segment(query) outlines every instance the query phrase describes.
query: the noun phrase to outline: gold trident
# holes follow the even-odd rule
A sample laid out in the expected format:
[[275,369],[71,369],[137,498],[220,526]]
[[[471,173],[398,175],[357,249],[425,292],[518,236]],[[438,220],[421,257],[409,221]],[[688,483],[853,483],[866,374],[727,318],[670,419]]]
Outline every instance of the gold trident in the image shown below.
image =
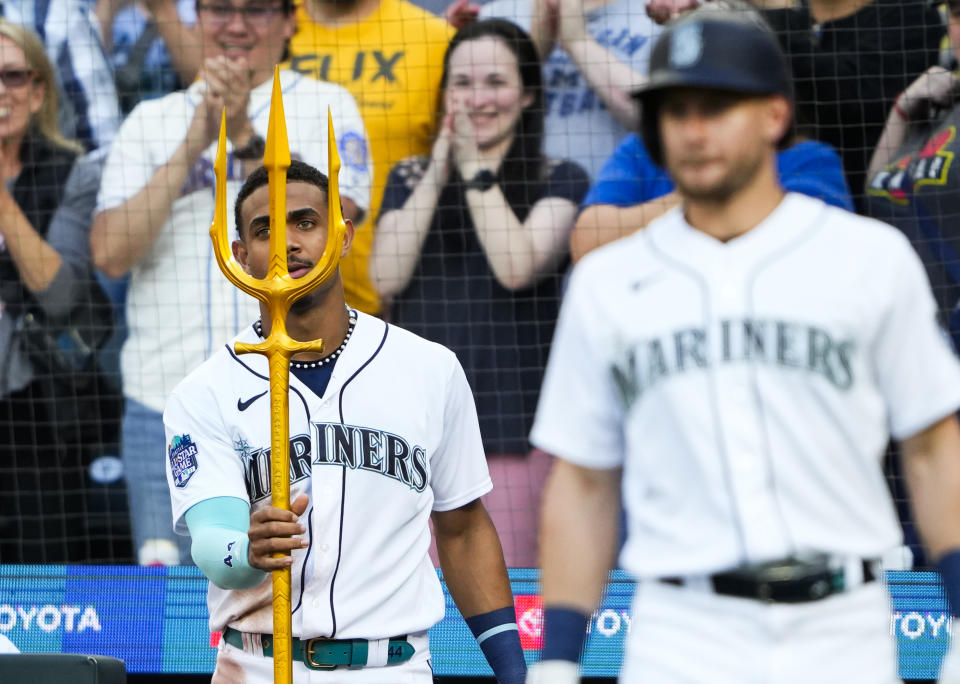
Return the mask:
[[[323,340],[297,342],[286,333],[286,318],[291,304],[299,297],[333,275],[338,267],[346,230],[340,206],[338,175],[340,164],[331,113],[328,107],[328,239],[321,259],[306,276],[296,279],[290,277],[286,256],[286,172],[291,163],[279,77],[279,68],[275,68],[270,114],[263,163],[268,172],[270,237],[270,262],[267,276],[261,281],[244,272],[232,254],[228,237],[226,194],[226,127],[225,110],[222,116],[215,167],[216,189],[214,220],[209,230],[220,269],[234,285],[264,303],[269,311],[271,326],[269,337],[259,344],[235,343],[237,354],[255,353],[267,356],[269,362],[271,421],[271,466],[272,506],[290,511],[289,450],[289,361],[298,352],[323,352]],[[273,651],[275,684],[292,684],[291,572],[288,566],[273,572]],[[280,559],[286,554],[278,553],[273,556]]]

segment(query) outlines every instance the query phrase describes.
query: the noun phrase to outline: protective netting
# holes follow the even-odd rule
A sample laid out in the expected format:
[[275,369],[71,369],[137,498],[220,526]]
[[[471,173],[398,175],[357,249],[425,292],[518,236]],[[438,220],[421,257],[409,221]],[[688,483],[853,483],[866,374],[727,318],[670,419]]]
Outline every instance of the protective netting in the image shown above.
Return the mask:
[[[486,499],[512,567],[536,566],[537,514],[550,457],[531,450],[527,440],[570,259],[634,230],[673,204],[671,184],[634,134],[642,115],[628,94],[643,82],[658,19],[690,9],[684,0],[493,0],[478,9],[485,29],[461,35],[447,51],[455,30],[445,19],[401,0],[294,7],[262,0],[150,1],[144,6],[109,1],[57,0],[37,6],[26,0],[2,5],[10,24],[26,24],[42,36],[39,53],[19,33],[0,31],[0,167],[6,181],[0,207],[0,563],[189,563],[188,542],[174,536],[164,473],[169,454],[160,414],[174,385],[259,316],[255,302],[228,285],[217,268],[207,234],[213,207],[212,136],[223,104],[228,111],[230,203],[255,163],[258,136],[265,135],[273,64],[279,61],[293,156],[326,169],[326,107],[334,111],[345,210],[358,228],[342,271],[348,303],[454,349],[472,386],[496,491]],[[851,0],[844,2],[765,2],[756,10],[726,2],[735,11],[760,11],[786,52],[794,77],[796,127],[779,159],[784,186],[892,223],[907,234],[926,263],[948,331],[959,339],[960,261],[955,231],[957,118],[951,9],[918,0]],[[894,459],[886,459],[891,485],[913,544],[905,489]],[[458,2],[448,18],[467,24],[474,12]],[[524,32],[487,21],[497,17],[520,26]],[[53,91],[60,102],[43,118]]]

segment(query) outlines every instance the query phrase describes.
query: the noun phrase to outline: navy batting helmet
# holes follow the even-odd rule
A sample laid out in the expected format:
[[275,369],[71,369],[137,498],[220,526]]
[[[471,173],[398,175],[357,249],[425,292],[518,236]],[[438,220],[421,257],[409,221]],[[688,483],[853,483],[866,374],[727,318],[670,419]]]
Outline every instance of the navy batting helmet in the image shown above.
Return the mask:
[[[640,131],[648,152],[655,163],[663,167],[664,161],[659,137],[658,104],[664,90],[677,87],[699,87],[752,95],[782,95],[792,102],[793,90],[789,67],[773,33],[756,13],[718,10],[706,5],[673,22],[659,37],[651,53],[648,83],[634,93],[642,108]],[[781,148],[793,138],[792,125],[780,142]]]

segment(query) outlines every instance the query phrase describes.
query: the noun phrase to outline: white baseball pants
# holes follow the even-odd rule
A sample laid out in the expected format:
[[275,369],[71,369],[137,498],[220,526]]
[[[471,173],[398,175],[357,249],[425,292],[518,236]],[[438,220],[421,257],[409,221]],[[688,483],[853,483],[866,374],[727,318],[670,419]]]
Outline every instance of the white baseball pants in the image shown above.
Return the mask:
[[795,604],[769,604],[754,600],[719,596],[705,587],[675,586],[655,581],[638,582],[632,610],[632,623],[619,682],[626,684],[850,684],[899,684],[895,640],[890,630],[891,603],[885,585],[878,580],[815,602]]

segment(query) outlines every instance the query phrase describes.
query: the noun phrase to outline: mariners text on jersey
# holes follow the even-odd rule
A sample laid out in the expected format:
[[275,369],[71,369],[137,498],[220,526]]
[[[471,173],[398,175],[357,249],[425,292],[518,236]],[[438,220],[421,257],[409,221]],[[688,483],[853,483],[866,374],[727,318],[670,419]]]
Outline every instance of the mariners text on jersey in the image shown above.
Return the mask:
[[720,363],[761,363],[818,374],[840,390],[849,389],[855,380],[850,358],[856,346],[852,339],[844,339],[819,326],[791,321],[744,318],[720,320],[718,329],[711,331],[702,327],[686,328],[631,344],[625,344],[611,368],[614,380],[627,408],[645,391],[668,377],[696,369],[704,369]]
[[335,423],[313,423],[317,457],[314,463],[318,465],[337,465],[379,473],[403,483],[420,493],[427,486],[427,454],[423,447],[416,445],[411,446],[404,438],[387,432],[358,426]]
[[[332,465],[381,474],[399,482],[418,492],[423,492],[428,483],[427,470],[427,452],[423,447],[411,444],[401,436],[380,430],[359,426],[333,423],[313,422],[313,439],[304,434],[290,438],[290,483],[298,482],[310,476],[312,465]],[[251,502],[257,502],[271,496],[270,459],[270,447],[253,449],[242,439],[234,447],[243,463],[247,492]]]

